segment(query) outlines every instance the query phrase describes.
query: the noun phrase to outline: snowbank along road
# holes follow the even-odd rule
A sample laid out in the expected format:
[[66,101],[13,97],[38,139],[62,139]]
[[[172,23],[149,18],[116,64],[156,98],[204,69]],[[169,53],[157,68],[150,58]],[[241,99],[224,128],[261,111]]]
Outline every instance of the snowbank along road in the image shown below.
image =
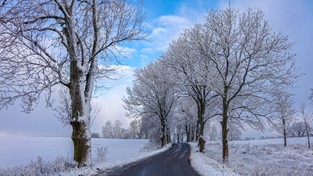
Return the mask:
[[186,144],[173,144],[171,148],[166,151],[148,158],[126,165],[114,168],[103,173],[99,174],[99,176],[196,176],[200,175],[191,167],[189,160],[190,150],[190,145],[185,143]]

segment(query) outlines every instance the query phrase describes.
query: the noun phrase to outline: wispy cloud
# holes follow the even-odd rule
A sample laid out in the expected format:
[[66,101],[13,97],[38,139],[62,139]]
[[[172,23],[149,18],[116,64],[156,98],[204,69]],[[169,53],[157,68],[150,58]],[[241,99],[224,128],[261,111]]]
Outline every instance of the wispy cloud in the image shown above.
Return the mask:
[[189,28],[193,23],[186,18],[181,16],[175,15],[165,15],[167,16],[162,16],[157,19],[150,24],[151,30],[151,34],[148,39],[150,41],[146,43],[146,47],[142,49],[142,52],[149,52],[145,54],[149,54],[153,52],[164,52],[171,40],[172,40],[176,37],[181,33],[183,29]]
[[118,54],[122,56],[123,57],[128,58],[132,56],[136,51],[136,50],[135,48],[125,47],[127,46],[123,46],[117,45],[119,46],[115,46],[115,54]]
[[[149,42],[146,42],[140,52],[143,55],[150,55],[158,56],[165,51],[171,41],[180,35],[183,31],[185,29],[191,28],[194,24],[202,22],[204,20],[204,16],[209,9],[211,9],[214,4],[205,0],[196,0],[192,1],[184,1],[175,9],[176,13],[170,15],[166,15],[160,16],[158,18],[146,23],[145,26],[149,28],[151,32],[151,34],[148,39]],[[151,60],[156,58],[150,58]]]

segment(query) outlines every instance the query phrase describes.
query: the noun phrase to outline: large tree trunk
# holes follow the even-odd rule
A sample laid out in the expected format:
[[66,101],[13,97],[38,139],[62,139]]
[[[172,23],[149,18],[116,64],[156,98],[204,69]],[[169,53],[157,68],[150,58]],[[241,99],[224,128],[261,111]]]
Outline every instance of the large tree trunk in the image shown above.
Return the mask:
[[[200,140],[203,140],[204,142],[203,136],[204,132],[204,128],[205,122],[201,122],[200,125],[199,136],[198,145],[200,150],[202,141]],[[204,150],[204,145],[203,148]]]
[[286,126],[286,122],[283,116],[282,120],[283,124],[283,131],[284,145],[286,148],[287,144],[287,137]]
[[166,127],[165,120],[163,119],[161,119],[161,131],[162,133],[160,138],[161,142],[161,147],[164,147],[165,146],[167,141],[166,136],[167,138],[166,131]]
[[285,130],[284,131],[284,145],[286,148],[287,144],[287,136]]
[[72,135],[71,137],[73,142],[74,148],[74,160],[79,163],[79,167],[89,165],[91,164],[91,143],[90,122],[90,111],[88,110],[90,106],[90,105],[82,103],[87,107],[82,107],[82,109],[78,111],[83,113],[82,114],[81,116],[77,116],[78,114],[75,116],[72,116],[71,127],[72,125]]
[[190,127],[191,129],[190,124],[189,126],[186,122],[185,126],[186,138],[186,142],[191,142],[191,133],[190,135],[191,131]]
[[87,86],[90,91],[86,92],[85,79],[86,81],[85,75],[82,69],[78,66],[79,62],[76,60],[71,61],[71,76],[70,85],[69,90],[70,88],[71,104],[71,121],[70,123],[72,127],[72,139],[74,147],[74,160],[79,163],[79,167],[85,166],[91,164],[91,140],[90,125],[90,121],[91,101],[90,103],[91,96],[92,84]]
[[168,126],[166,129],[166,134],[167,142],[166,140],[167,144],[171,143],[171,136],[170,131]]
[[72,139],[74,147],[74,160],[79,163],[79,167],[85,166],[91,164],[90,157],[91,159],[91,142],[90,131],[87,124],[84,122],[76,122],[72,121],[71,124],[73,129],[72,134]]
[[[197,101],[198,113],[197,111],[198,116],[197,127],[198,125],[197,137],[198,137],[197,141],[198,141],[199,150],[202,151],[204,150],[204,145],[202,145],[204,140],[203,138],[204,132],[204,127],[205,123],[204,119],[205,109],[205,100],[202,98]],[[203,89],[203,97],[205,94],[205,89]]]
[[190,135],[191,133],[190,139],[192,142],[195,141],[195,128],[193,124],[191,128],[191,132]]
[[310,139],[309,126],[307,123],[308,122],[305,122],[305,126],[306,130],[305,129],[306,132],[308,144],[308,148],[310,148]]
[[[90,101],[84,97],[84,93],[83,95],[80,90],[79,93],[76,91],[76,92],[73,96],[71,93],[72,97],[72,120],[70,124],[71,124],[72,128],[72,139],[74,147],[74,160],[78,163],[80,167],[83,166],[90,165],[91,163],[91,143],[90,122],[90,112],[91,108]],[[78,89],[82,86],[77,86],[78,88]],[[73,93],[73,91],[70,92]]]
[[[198,119],[197,120],[197,126],[196,137],[196,141],[198,141],[200,137],[203,137],[204,132],[204,128],[205,122],[204,122],[205,106],[205,100],[203,99],[199,99],[196,101],[198,109],[197,112]],[[206,92],[203,92],[203,96],[205,93]]]
[[226,120],[223,118],[222,122],[221,120],[222,130],[222,137],[223,153],[223,162],[228,162],[228,137],[227,139],[228,133],[227,124],[227,120]]
[[308,148],[310,148],[310,134],[307,132],[308,145]]
[[223,162],[228,162],[228,130],[229,132],[228,125],[228,106],[226,101],[228,100],[225,98],[223,98],[223,115],[221,123],[222,131],[222,137],[223,153]]
[[203,136],[204,134],[204,130],[205,124],[204,120],[201,124],[200,122],[200,136]]

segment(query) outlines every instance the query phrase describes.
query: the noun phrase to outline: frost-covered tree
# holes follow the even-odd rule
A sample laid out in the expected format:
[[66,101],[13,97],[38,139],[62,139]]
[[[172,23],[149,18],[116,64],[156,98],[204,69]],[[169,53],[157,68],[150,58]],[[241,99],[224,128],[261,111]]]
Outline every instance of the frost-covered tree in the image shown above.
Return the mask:
[[174,94],[175,94],[174,87],[173,83],[168,82],[166,74],[160,60],[157,60],[152,63],[141,69],[135,70],[135,79],[131,88],[129,87],[126,89],[127,93],[127,97],[123,99],[127,113],[126,115],[129,117],[140,117],[144,114],[149,114],[149,117],[158,117],[159,119],[161,129],[161,146],[163,147],[166,143],[170,142],[169,126],[168,122],[168,118],[171,111],[177,98]]
[[102,127],[102,137],[105,138],[114,138],[113,130],[113,126],[111,121],[106,121],[105,126]]
[[275,113],[271,119],[271,123],[278,132],[283,135],[284,141],[284,146],[287,146],[287,137],[292,131],[292,125],[294,124],[295,120],[294,116],[295,112],[295,111],[293,107],[293,102],[291,98],[292,96],[291,94],[285,91],[279,90],[277,90],[274,94],[273,104],[275,109]]
[[291,51],[292,44],[288,40],[287,36],[280,33],[274,33],[266,20],[265,20],[262,11],[255,9],[250,9],[245,12],[241,13],[236,9],[228,8],[227,9],[218,11],[211,11],[207,14],[201,35],[201,41],[197,43],[202,58],[206,60],[209,64],[214,66],[209,68],[210,74],[214,79],[211,83],[212,88],[219,98],[221,120],[223,151],[223,161],[228,162],[228,140],[229,122],[239,121],[244,122],[255,128],[262,128],[263,126],[261,117],[269,117],[272,110],[270,102],[271,98],[271,93],[274,87],[283,89],[293,84],[295,76],[294,55]]
[[304,126],[304,128],[307,138],[308,144],[308,148],[310,148],[311,147],[310,142],[310,133],[312,130],[311,126],[310,125],[313,121],[313,114],[310,112],[306,111],[305,106],[306,105],[302,104],[300,106],[300,111],[302,118]]
[[102,127],[102,137],[105,138],[114,139],[118,139],[129,138],[130,137],[129,132],[127,129],[122,128],[122,123],[118,120],[116,120],[113,125],[111,121],[108,121],[106,122],[104,127]]
[[95,85],[95,79],[108,77],[110,72],[116,67],[109,66],[121,48],[122,42],[142,39],[142,23],[143,17],[140,6],[125,0],[114,1],[106,0],[38,0],[34,1],[24,0],[13,1],[1,0],[0,15],[0,83],[0,108],[4,108],[20,100],[25,111],[30,112],[38,103],[41,97],[45,97],[48,106],[53,106],[52,92],[62,87],[70,99],[67,102],[70,110],[68,114],[73,131],[72,136],[74,147],[74,160],[78,162],[80,166],[91,164],[91,144],[90,121],[91,101]]
[[130,122],[129,126],[129,130],[130,136],[132,139],[141,139],[143,137],[143,133],[140,129],[141,125],[141,120],[139,117],[138,119],[134,119]]
[[197,130],[196,130],[198,119],[196,113],[197,115],[197,107],[192,98],[188,97],[182,97],[184,98],[180,98],[178,103],[177,104],[178,111],[173,115],[181,117],[178,120],[184,122],[185,125],[184,125],[186,137],[186,142],[191,142],[196,140],[196,135]]
[[305,126],[304,122],[298,121],[300,122],[296,122],[291,126],[291,130],[293,134],[293,136],[302,137],[305,135],[306,129],[305,131]]
[[125,131],[122,127],[122,123],[118,120],[117,119],[114,123],[113,130],[113,137],[114,139],[119,138],[125,138],[122,136],[126,136],[122,133],[125,133]]
[[161,129],[160,125],[159,118],[152,114],[143,114],[140,119],[141,119],[140,130],[141,132],[144,136],[144,138],[149,139],[149,143],[150,142],[157,145],[161,144],[160,138],[161,134],[160,129]]
[[177,101],[176,105],[173,110],[171,120],[171,129],[173,130],[172,134],[174,135],[174,139],[176,139],[178,143],[183,141],[183,139],[186,139],[186,142],[190,142],[195,140],[196,133],[197,115],[197,109],[196,105],[192,99],[192,98],[188,96],[186,97],[180,97]]
[[199,35],[201,29],[201,25],[195,25],[193,28],[186,30],[180,35],[178,39],[172,41],[169,46],[168,50],[164,54],[163,60],[164,59],[167,66],[167,73],[172,76],[168,76],[170,80],[180,87],[181,94],[191,97],[197,107],[196,141],[198,137],[204,135],[205,124],[208,120],[216,115],[214,110],[215,104],[213,102],[218,95],[214,92],[210,83],[214,78],[210,73],[210,66],[209,62],[204,62],[198,48],[197,47],[197,43],[201,42],[201,35]]

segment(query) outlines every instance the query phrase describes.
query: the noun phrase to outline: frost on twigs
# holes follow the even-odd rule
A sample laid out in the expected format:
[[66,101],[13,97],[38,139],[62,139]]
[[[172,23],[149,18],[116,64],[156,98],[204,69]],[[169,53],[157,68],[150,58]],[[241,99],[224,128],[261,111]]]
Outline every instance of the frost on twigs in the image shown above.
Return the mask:
[[56,158],[55,160],[50,162],[44,161],[41,157],[37,157],[37,159],[36,160],[32,160],[29,164],[22,166],[13,167],[13,168],[0,169],[0,175],[10,176],[23,175],[51,175],[56,174],[62,172],[69,171],[74,169],[78,167],[77,163],[70,159],[69,158],[61,157]]

